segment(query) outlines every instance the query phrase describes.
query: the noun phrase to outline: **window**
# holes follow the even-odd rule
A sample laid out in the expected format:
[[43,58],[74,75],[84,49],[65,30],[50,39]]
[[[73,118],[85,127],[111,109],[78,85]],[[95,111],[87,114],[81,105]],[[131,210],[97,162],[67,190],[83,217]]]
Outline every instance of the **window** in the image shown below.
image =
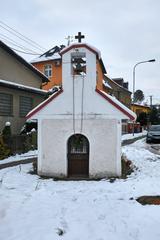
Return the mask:
[[25,117],[28,112],[32,109],[33,105],[33,99],[29,97],[21,96],[20,95],[19,104],[19,111],[20,117]]
[[10,94],[0,93],[0,115],[3,116],[11,116],[13,113],[13,96]]
[[52,65],[45,65],[44,68],[44,73],[47,77],[51,77],[52,75]]
[[71,141],[71,153],[77,153],[81,154],[79,153],[83,154],[87,153],[88,146],[88,142],[86,138],[83,136],[79,134],[74,134],[76,135],[72,136]]

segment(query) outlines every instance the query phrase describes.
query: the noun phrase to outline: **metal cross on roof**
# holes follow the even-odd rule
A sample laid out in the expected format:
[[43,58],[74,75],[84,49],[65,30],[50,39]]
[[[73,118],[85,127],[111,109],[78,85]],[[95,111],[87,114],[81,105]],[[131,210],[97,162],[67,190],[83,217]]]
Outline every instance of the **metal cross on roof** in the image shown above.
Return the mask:
[[77,36],[75,36],[75,39],[78,39],[78,42],[81,43],[81,41],[84,37],[85,39],[85,36],[80,34],[82,33],[80,32],[79,31]]

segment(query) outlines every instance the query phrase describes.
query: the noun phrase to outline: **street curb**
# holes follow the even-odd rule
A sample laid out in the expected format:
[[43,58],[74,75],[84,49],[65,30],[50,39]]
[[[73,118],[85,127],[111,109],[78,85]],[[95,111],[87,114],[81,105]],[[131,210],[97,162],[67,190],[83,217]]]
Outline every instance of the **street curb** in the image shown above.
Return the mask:
[[123,140],[122,142],[122,146],[125,146],[133,143],[138,140],[145,138],[146,138],[146,135],[142,135],[144,136],[140,136],[132,139]]
[[0,169],[4,169],[4,168],[16,166],[21,164],[25,164],[32,163],[37,161],[37,158],[32,158],[28,159],[22,160],[10,162],[8,163],[0,164]]

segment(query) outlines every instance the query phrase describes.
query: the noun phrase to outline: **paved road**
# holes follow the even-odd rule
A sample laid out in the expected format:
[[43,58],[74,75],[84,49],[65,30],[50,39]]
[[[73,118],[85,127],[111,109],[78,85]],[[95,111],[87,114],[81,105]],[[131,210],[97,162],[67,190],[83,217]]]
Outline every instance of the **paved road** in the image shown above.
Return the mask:
[[[160,155],[160,143],[155,143],[149,144],[149,143],[147,144],[146,142],[146,149],[147,149],[151,152],[155,154]],[[131,144],[140,139],[145,138],[147,137],[145,136],[141,136],[133,139],[124,140],[122,143],[122,146],[125,146]]]
[[160,155],[160,144],[146,144],[146,148],[151,152],[155,154],[156,154]]

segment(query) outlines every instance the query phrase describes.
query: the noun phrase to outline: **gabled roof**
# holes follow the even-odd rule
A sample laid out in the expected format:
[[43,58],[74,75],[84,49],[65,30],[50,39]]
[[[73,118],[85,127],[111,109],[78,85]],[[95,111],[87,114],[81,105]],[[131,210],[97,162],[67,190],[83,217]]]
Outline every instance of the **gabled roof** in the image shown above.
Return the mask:
[[107,72],[105,68],[104,64],[102,60],[102,58],[100,58],[99,61],[102,68],[102,70],[103,74],[107,74]]
[[[115,107],[125,115],[131,120],[135,120],[136,118],[136,114],[129,109],[121,103],[116,99],[104,92],[100,90],[96,89],[95,91],[99,94],[111,104]],[[61,88],[60,90],[54,93],[47,99],[41,103],[27,114],[26,119],[32,118],[34,115],[42,109],[49,103],[54,99],[60,94],[64,91]]]
[[47,61],[52,60],[56,60],[61,59],[61,58],[60,54],[59,54],[62,49],[65,48],[65,45],[59,45],[61,46],[56,46],[52,48],[43,54],[36,58],[32,60],[31,59],[31,63],[35,63]]
[[43,83],[45,82],[49,82],[49,79],[37,69],[32,65],[29,63],[14,51],[8,46],[3,42],[0,39],[0,48],[4,49],[5,51],[15,58],[16,58],[17,62],[18,61],[34,73],[39,77],[41,78]]
[[120,85],[115,81],[113,80],[115,79],[111,78],[106,74],[104,74],[104,77],[108,79],[110,80],[108,81],[110,81],[114,84],[118,86],[120,88],[131,94],[133,93],[126,88]]
[[128,82],[125,82],[123,78],[113,78],[111,79],[119,85],[128,90]]
[[115,98],[105,92],[98,89],[96,89],[96,92],[99,94],[110,103],[120,111],[128,117],[129,117],[129,119],[133,121],[136,120],[136,114],[125,106]]
[[147,105],[135,103],[132,103],[131,106],[135,106],[145,108],[151,109],[151,107]]
[[107,83],[108,82],[103,79],[103,85],[108,88],[111,89],[113,88]]
[[38,112],[43,108],[55,98],[63,92],[63,89],[61,89],[59,90],[51,95],[51,96],[41,103],[36,107],[29,112],[26,116],[26,119],[28,119],[32,117],[32,116]]
[[68,46],[63,49],[62,50],[60,53],[62,55],[64,54],[73,48],[82,48],[82,47],[86,48],[97,55],[98,59],[99,59],[101,58],[101,54],[99,50],[91,45],[86,43],[74,43]]
[[98,49],[87,43],[74,43],[62,49],[62,52],[61,50],[60,55],[62,55],[69,51],[70,50],[74,48],[81,48],[83,47],[89,50],[94,53],[97,57],[99,61],[102,68],[103,73],[105,74],[107,73],[103,62],[101,57],[101,53]]

